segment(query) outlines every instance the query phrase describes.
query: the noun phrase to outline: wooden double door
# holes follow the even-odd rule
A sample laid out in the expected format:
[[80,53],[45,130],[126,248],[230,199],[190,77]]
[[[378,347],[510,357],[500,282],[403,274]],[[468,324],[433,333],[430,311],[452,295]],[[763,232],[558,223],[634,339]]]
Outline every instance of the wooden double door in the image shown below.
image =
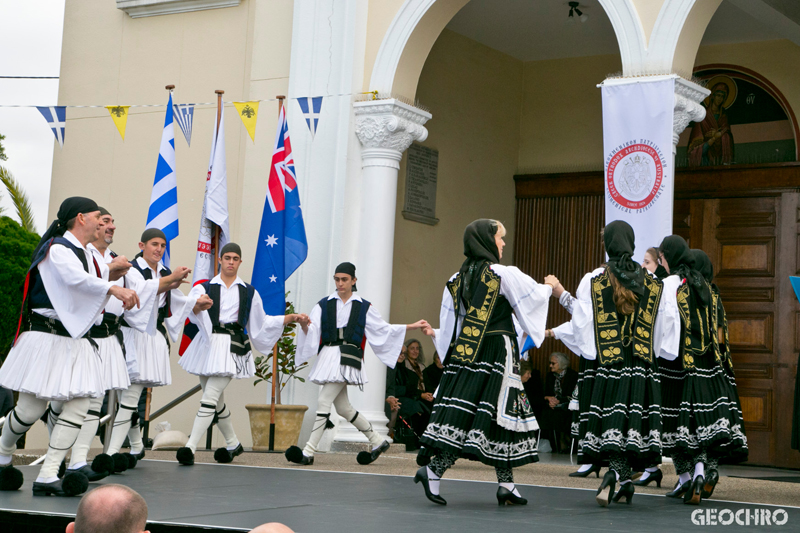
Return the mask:
[[[734,367],[750,449],[749,464],[800,468],[800,453],[790,448],[795,384],[800,346],[800,308],[788,278],[800,273],[800,164],[685,171],[677,175],[673,222],[674,232],[686,238],[692,248],[702,248],[712,259],[717,284],[727,312]],[[604,225],[601,173],[583,173],[555,176],[518,176],[515,245],[515,263],[540,281],[546,274],[557,274],[568,289],[574,291],[582,275],[599,265],[604,259],[598,230]],[[556,341],[547,341],[534,360],[535,367],[546,372],[546,361],[551,351],[565,349]],[[555,325],[569,318],[553,301],[549,323]]]

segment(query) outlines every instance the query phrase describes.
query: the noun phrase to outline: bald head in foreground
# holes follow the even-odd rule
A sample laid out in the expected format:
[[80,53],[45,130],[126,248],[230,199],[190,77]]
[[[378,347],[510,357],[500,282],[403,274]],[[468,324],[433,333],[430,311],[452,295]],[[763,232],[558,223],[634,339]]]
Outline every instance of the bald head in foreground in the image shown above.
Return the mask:
[[106,484],[91,491],[82,498],[78,507],[75,521],[67,525],[66,533],[140,533],[145,531],[147,519],[147,505],[144,499],[134,490],[120,484]]
[[284,524],[278,523],[273,522],[260,525],[250,531],[249,533],[294,533],[294,531]]

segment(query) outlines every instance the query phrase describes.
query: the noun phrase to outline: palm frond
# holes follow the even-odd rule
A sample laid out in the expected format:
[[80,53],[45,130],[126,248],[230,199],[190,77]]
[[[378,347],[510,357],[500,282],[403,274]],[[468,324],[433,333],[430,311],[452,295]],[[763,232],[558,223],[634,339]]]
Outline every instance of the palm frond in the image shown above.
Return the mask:
[[32,207],[26,193],[22,187],[5,167],[0,166],[0,181],[6,188],[16,211],[18,217],[23,228],[31,232],[36,233],[36,229]]

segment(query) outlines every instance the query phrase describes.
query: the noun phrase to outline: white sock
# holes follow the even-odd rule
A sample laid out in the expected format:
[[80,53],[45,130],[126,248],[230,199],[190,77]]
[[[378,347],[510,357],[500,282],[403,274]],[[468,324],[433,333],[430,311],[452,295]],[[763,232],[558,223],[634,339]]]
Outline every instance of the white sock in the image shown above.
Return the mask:
[[4,466],[10,464],[12,461],[12,457],[11,455],[5,456],[7,455],[0,455],[0,466]]
[[631,480],[629,479],[627,480],[622,481],[621,480],[620,485],[624,485],[631,482]]
[[87,461],[83,461],[73,464],[71,464],[68,469],[71,470],[77,470],[87,465]]
[[522,497],[516,488],[514,483],[499,483],[499,486],[504,488],[508,490],[518,497]]
[[431,467],[426,467],[428,478],[429,484],[429,488],[432,494],[439,495],[440,478],[437,477],[430,468]]
[[40,478],[50,479],[56,476],[60,466],[70,448],[74,445],[81,430],[81,426],[87,415],[90,403],[90,398],[74,398],[63,403],[63,410],[56,423],[51,435],[47,452],[39,473]]
[[52,476],[54,477],[49,477],[45,478],[41,477],[37,477],[35,481],[38,483],[52,483],[59,480],[57,479],[60,479],[56,476]]
[[659,468],[656,466],[654,467],[649,467],[645,469],[646,472],[653,473],[657,472]]
[[233,446],[226,446],[226,448],[227,450],[232,452],[233,451],[241,444],[237,442],[237,444]]
[[648,469],[644,469],[646,470],[644,471],[639,479],[639,481],[643,481],[647,480],[650,476],[650,472],[651,473]]
[[128,432],[128,437],[130,445],[130,454],[139,454],[144,450],[144,446],[140,429],[138,422],[136,425],[132,425]]
[[701,477],[699,476],[704,476],[704,464],[701,462],[695,465],[694,476],[694,478]]
[[679,483],[682,485],[687,482],[691,480],[691,475],[688,472],[680,474],[679,479]]
[[616,478],[617,481],[619,481],[619,477],[620,477],[618,472],[614,471]]
[[591,464],[584,464],[579,467],[578,472],[585,472],[591,469],[594,466]]

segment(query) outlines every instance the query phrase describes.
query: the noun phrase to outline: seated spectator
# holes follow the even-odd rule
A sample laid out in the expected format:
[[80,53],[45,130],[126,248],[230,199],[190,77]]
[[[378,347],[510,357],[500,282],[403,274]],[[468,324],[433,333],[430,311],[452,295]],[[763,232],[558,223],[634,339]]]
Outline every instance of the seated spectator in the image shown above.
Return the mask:
[[427,389],[434,394],[438,387],[443,373],[443,365],[439,357],[438,352],[434,351],[434,364],[430,365],[424,369],[423,373],[424,381]]
[[75,521],[68,524],[66,528],[66,533],[139,533],[144,531],[146,526],[148,509],[145,500],[134,490],[120,484],[105,484],[89,492],[83,496],[78,506]]
[[406,441],[406,448],[410,451],[418,448],[417,440],[422,434],[427,426],[433,404],[433,395],[426,386],[423,372],[426,368],[422,361],[424,356],[421,344],[417,339],[411,339],[406,342],[407,354],[403,365],[399,367],[398,377],[404,380],[405,388],[404,395],[399,397],[400,404],[399,415],[410,426],[413,431],[411,442]]
[[251,530],[249,533],[294,533],[294,531],[287,526],[280,523],[275,522],[263,524]]
[[543,436],[551,441],[552,449],[557,450],[561,453],[568,453],[570,438],[570,428],[573,414],[569,410],[569,402],[578,380],[578,373],[569,367],[569,361],[566,355],[560,352],[552,352],[550,359],[550,370],[546,377],[544,397],[545,403],[539,421]]
[[389,436],[394,439],[394,431],[400,405],[398,397],[405,395],[405,388],[404,375],[398,375],[398,368],[403,365],[407,352],[405,344],[402,348],[395,368],[387,368],[385,410],[385,414],[389,421],[387,425],[389,429]]

